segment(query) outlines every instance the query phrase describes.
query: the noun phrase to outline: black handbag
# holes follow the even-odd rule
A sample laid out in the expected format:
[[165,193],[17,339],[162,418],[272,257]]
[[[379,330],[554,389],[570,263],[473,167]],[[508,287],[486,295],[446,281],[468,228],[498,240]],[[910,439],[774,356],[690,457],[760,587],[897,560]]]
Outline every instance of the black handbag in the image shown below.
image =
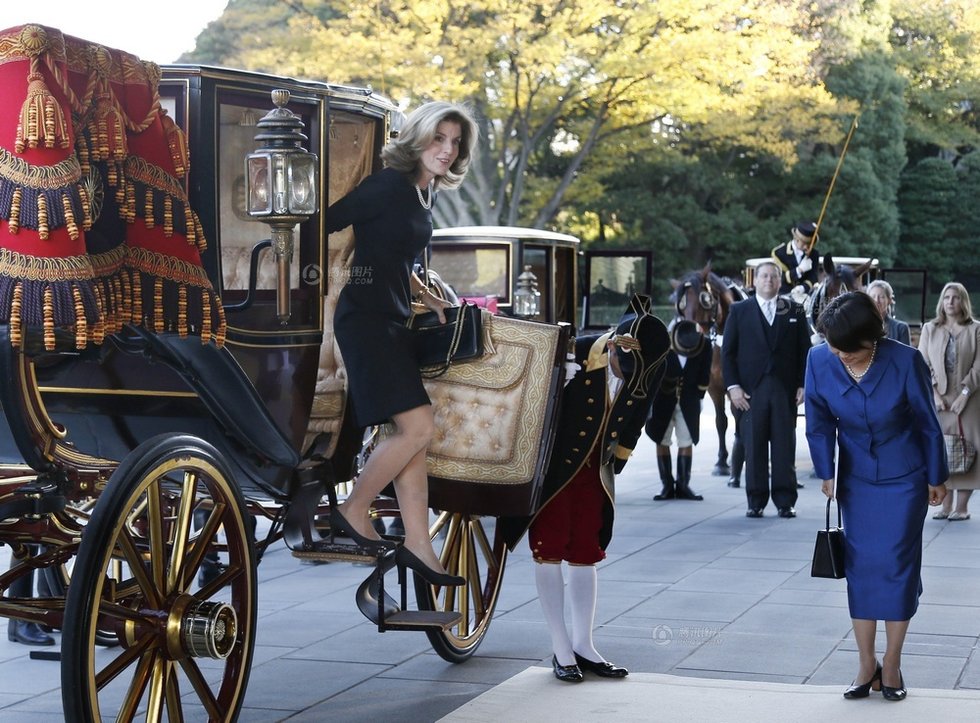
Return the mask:
[[435,378],[445,373],[453,363],[480,358],[484,352],[484,339],[481,309],[474,304],[464,302],[461,306],[444,308],[446,323],[441,324],[435,311],[411,315],[406,325],[414,331],[417,356],[423,378]]
[[826,513],[826,524],[824,530],[818,530],[811,568],[811,576],[835,579],[845,578],[844,563],[845,554],[844,543],[844,532],[841,526],[842,522],[839,504],[837,509],[838,517],[837,528],[830,529],[830,509],[832,498],[828,498]]

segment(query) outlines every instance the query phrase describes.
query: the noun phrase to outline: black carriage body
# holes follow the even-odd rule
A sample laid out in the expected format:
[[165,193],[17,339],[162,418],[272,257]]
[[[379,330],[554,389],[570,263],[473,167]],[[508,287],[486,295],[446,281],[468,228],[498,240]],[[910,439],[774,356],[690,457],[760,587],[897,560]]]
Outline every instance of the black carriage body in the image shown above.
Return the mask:
[[[191,66],[166,66],[160,85],[161,104],[186,134],[191,162],[186,193],[200,219],[208,245],[202,256],[203,265],[225,308],[228,326],[225,348],[237,364],[213,364],[214,350],[201,353],[199,339],[169,340],[162,347],[149,335],[111,340],[81,353],[38,354],[33,369],[45,410],[53,423],[67,432],[63,442],[84,454],[107,460],[121,460],[142,441],[161,433],[191,433],[211,442],[237,464],[242,490],[280,497],[287,494],[290,477],[309,434],[326,331],[332,345],[326,298],[342,284],[342,249],[330,249],[325,231],[324,210],[338,193],[330,188],[350,187],[377,168],[380,149],[390,133],[393,106],[369,90],[226,69]],[[321,201],[317,213],[294,229],[294,252],[289,293],[291,310],[289,321],[281,324],[276,314],[275,264],[270,250],[252,253],[270,234],[270,226],[247,217],[244,206],[245,156],[256,148],[257,123],[271,108],[270,91],[283,88],[291,92],[288,108],[303,120],[307,149],[318,156]],[[352,469],[360,438],[334,445],[334,468],[341,476]],[[0,463],[9,466],[24,460],[10,433],[0,433]],[[357,434],[342,421],[345,408],[342,379],[331,406],[341,420],[334,426]],[[169,344],[181,358],[167,362]],[[264,450],[272,437],[279,453]],[[249,273],[257,277],[250,290]]]

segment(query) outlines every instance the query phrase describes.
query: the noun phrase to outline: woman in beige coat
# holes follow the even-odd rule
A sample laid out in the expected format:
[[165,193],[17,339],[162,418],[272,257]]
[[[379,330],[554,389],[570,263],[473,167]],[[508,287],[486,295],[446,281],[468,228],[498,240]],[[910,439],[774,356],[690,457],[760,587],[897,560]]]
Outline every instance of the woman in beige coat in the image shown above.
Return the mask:
[[[935,403],[944,434],[958,434],[960,420],[965,438],[980,449],[980,402],[976,393],[980,387],[980,323],[973,319],[969,294],[963,285],[951,281],[944,286],[936,310],[936,318],[923,326],[919,342],[919,349],[931,370]],[[968,502],[973,490],[980,487],[980,463],[975,461],[966,473],[951,475],[946,484],[949,489],[956,491],[955,509],[953,509],[953,494],[949,494],[934,519],[969,520]]]

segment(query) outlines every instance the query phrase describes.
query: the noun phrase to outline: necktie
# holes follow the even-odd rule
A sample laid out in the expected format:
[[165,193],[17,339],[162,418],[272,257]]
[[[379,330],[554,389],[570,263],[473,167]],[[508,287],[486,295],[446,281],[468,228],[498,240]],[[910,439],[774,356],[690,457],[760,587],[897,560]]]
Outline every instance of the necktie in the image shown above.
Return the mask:
[[775,304],[774,300],[768,300],[763,302],[763,308],[764,314],[768,324],[771,326],[773,324],[775,315]]

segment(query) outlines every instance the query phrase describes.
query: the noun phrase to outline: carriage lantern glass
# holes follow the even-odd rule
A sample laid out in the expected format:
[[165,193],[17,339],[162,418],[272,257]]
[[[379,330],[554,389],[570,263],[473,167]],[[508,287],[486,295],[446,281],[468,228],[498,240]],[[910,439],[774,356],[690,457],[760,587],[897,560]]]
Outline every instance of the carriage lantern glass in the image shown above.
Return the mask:
[[265,222],[272,227],[272,244],[277,270],[277,315],[281,324],[288,323],[290,315],[290,269],[293,253],[293,230],[296,225],[306,220],[318,210],[317,186],[318,176],[318,156],[302,146],[309,139],[303,132],[303,120],[286,107],[290,97],[289,91],[278,89],[271,92],[275,108],[256,123],[260,131],[255,137],[258,148],[245,157],[246,209],[249,217]]
[[535,317],[539,313],[541,294],[537,287],[537,277],[531,270],[531,265],[525,265],[524,270],[517,279],[513,303],[513,312],[515,316],[528,319]]

